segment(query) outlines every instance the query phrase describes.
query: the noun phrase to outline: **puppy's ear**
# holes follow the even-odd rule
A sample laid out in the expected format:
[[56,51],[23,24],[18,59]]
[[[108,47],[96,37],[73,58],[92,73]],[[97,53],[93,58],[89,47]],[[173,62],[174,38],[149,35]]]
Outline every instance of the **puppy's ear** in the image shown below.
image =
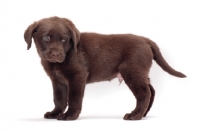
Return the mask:
[[24,34],[24,38],[26,42],[28,45],[27,50],[29,50],[31,46],[32,41],[32,37],[34,33],[35,31],[36,33],[37,23],[35,22],[32,24],[25,30]]
[[69,30],[70,30],[71,38],[72,36],[71,40],[72,38],[73,47],[76,53],[77,53],[77,46],[79,42],[80,38],[80,33],[73,23],[69,20],[64,18],[65,22],[66,23]]

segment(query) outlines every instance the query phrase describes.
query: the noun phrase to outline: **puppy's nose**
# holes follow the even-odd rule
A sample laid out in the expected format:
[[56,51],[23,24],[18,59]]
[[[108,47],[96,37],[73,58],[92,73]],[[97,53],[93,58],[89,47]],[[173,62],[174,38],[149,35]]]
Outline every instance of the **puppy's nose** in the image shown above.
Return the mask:
[[51,55],[53,58],[57,58],[61,56],[61,53],[57,51],[53,50],[51,51]]

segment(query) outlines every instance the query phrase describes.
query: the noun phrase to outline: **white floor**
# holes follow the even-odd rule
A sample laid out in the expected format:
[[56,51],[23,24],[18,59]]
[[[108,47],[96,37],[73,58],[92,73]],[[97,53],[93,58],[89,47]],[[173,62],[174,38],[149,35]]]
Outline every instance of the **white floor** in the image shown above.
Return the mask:
[[[167,86],[155,89],[162,89],[157,91],[156,99],[152,108],[148,115],[140,121],[124,121],[123,118],[124,114],[133,110],[135,103],[135,99],[124,83],[118,86],[118,81],[114,80],[111,82],[99,83],[87,86],[84,99],[82,112],[77,121],[61,121],[44,119],[43,114],[53,108],[52,93],[47,80],[40,80],[44,83],[37,82],[37,79],[26,82],[27,86],[22,88],[13,86],[14,90],[8,88],[2,98],[1,103],[1,124],[0,128],[4,131],[22,131],[20,132],[34,131],[62,131],[66,130],[71,131],[115,131],[146,131],[150,130],[158,132],[162,131],[164,132],[175,131],[173,132],[182,131],[188,131],[197,132],[200,130],[199,125],[199,108],[198,104],[199,98],[197,94],[198,91],[192,91],[183,86],[188,84],[184,81],[179,79],[174,78],[162,82]],[[175,87],[168,83],[173,80],[174,80],[175,84],[179,84],[180,87]],[[30,83],[31,81],[35,81],[35,83]],[[28,84],[31,84],[29,88]]]

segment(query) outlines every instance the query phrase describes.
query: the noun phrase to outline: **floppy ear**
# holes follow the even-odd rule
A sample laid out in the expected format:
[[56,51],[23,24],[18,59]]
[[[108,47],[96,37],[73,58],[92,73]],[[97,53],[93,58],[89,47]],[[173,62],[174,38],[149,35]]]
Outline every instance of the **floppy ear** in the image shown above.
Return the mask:
[[72,38],[73,47],[76,53],[77,53],[77,46],[79,42],[80,38],[80,33],[73,23],[69,20],[64,18],[64,19],[67,24],[69,31],[70,29],[71,38],[72,36],[71,40]]
[[29,26],[24,33],[24,38],[26,42],[28,45],[27,50],[29,50],[31,46],[32,41],[32,37],[34,33],[35,31],[36,33],[37,23],[35,22]]

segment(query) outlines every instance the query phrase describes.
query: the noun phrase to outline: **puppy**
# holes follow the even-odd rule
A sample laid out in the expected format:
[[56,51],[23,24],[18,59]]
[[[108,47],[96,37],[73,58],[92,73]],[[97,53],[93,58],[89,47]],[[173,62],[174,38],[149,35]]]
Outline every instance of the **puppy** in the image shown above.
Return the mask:
[[[153,58],[162,69],[172,75],[182,78],[186,76],[170,67],[161,54],[158,47],[154,42],[147,38],[130,34],[119,34],[107,35],[92,33],[80,33],[71,21],[65,18],[53,17],[49,17],[33,23],[26,30],[24,34],[24,39],[28,45],[28,49],[30,49],[33,37],[37,51],[41,59],[42,66],[50,78],[52,82],[55,108],[51,112],[47,112],[44,116],[44,118],[51,119],[57,118],[59,120],[74,120],[78,118],[82,108],[82,102],[85,86],[88,83],[110,80],[118,76],[120,83],[123,79],[136,98],[136,107],[132,112],[125,115],[124,120],[139,120],[146,116],[152,105],[154,100],[155,91],[149,80],[148,75]],[[65,110],[68,105],[66,113]]]

